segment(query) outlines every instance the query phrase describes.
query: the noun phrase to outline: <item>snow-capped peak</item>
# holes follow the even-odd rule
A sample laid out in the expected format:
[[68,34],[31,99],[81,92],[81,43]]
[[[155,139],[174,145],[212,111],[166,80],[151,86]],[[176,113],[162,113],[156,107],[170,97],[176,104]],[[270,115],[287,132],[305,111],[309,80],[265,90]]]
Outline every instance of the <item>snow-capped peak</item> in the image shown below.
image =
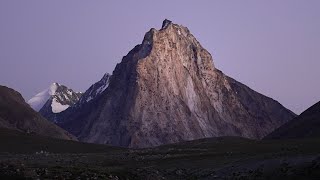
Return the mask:
[[[75,104],[79,99],[82,93],[75,92],[71,89],[69,89],[65,86],[62,85],[58,83],[52,83],[48,88],[39,93],[28,101],[28,103],[34,110],[39,111],[43,108],[50,108],[50,111],[54,113],[59,113],[65,110],[71,105]],[[49,103],[51,103],[46,105],[47,101]]]
[[52,112],[55,113],[59,113],[66,110],[66,109],[70,107],[71,106],[66,104],[64,105],[58,102],[56,98],[53,98],[51,105],[52,109]]
[[48,90],[49,95],[54,95],[56,92],[58,88],[58,86],[61,86],[57,83],[52,83],[49,88],[49,92]]
[[41,111],[40,110],[48,100],[50,97],[54,95],[57,89],[59,84],[57,83],[53,83],[49,86],[50,87],[46,89],[37,94],[32,98],[28,101],[28,103],[34,110],[39,111]]

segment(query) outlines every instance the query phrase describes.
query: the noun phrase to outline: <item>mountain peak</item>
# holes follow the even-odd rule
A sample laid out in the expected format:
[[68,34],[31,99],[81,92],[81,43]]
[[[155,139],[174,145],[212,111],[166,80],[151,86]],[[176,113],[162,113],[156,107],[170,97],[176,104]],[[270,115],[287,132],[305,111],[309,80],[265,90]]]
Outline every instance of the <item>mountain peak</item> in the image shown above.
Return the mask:
[[164,29],[167,28],[171,23],[172,25],[172,21],[171,21],[167,19],[165,19],[162,24],[162,28],[160,29]]
[[46,89],[37,94],[32,98],[28,101],[28,103],[33,109],[37,111],[41,111],[44,107],[44,106],[48,105],[49,109],[54,113],[58,113],[63,111],[71,105],[78,101],[81,95],[81,93],[75,92],[71,89],[67,88],[67,87],[56,82],[54,82]]
[[[149,56],[160,57],[161,61],[168,61],[168,53],[177,55],[177,58],[172,59],[173,62],[181,61],[184,67],[188,69],[194,66],[194,62],[196,64],[196,68],[200,68],[208,70],[212,70],[215,69],[214,63],[210,53],[205,49],[201,45],[197,40],[192,34],[187,27],[180,25],[172,23],[172,21],[165,19],[162,24],[162,27],[159,31],[153,28],[145,34],[144,38],[141,45],[136,49],[135,47],[132,51],[136,54],[134,59],[139,60],[144,59]],[[188,56],[188,58],[179,58],[184,56]]]
[[49,95],[54,95],[55,94],[57,90],[60,85],[61,84],[55,82],[53,83],[49,86],[49,87],[48,91]]
[[61,126],[67,129],[82,140],[87,142],[102,143],[128,147],[147,147],[195,139],[219,136],[239,136],[258,139],[262,137],[292,118],[293,114],[278,103],[252,90],[240,83],[228,77],[214,67],[211,54],[205,50],[187,28],[181,25],[174,24],[169,20],[165,20],[162,25],[162,29],[158,30],[153,28],[145,34],[142,44],[135,46],[117,65],[108,83],[100,81],[90,87],[82,97],[79,103],[85,103],[63,117]]

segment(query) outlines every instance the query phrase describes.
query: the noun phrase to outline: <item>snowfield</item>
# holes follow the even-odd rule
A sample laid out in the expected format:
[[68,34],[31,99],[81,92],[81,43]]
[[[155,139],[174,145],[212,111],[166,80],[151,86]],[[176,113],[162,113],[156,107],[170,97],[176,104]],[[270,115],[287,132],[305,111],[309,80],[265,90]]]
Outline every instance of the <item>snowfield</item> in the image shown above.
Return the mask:
[[40,110],[49,99],[52,95],[54,95],[58,87],[58,84],[56,83],[52,83],[49,88],[37,94],[27,102],[35,111],[40,111]]

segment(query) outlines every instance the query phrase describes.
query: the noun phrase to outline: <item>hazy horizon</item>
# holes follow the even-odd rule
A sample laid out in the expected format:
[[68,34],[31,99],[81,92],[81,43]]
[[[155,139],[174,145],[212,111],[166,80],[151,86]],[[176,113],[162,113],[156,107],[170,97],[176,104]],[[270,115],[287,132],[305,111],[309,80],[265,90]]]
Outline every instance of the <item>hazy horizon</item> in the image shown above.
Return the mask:
[[57,82],[75,90],[83,92],[102,77],[105,72],[112,73],[115,66],[134,46],[142,42],[145,32],[152,28],[160,29],[163,19],[170,19],[174,23],[186,26],[197,39],[212,55],[215,66],[229,76],[243,83],[258,92],[277,100],[284,106],[298,114],[320,100],[320,84],[316,79],[320,74],[320,35],[320,1],[238,1],[163,1],[159,2],[141,1],[120,2],[114,1],[44,1],[38,0],[22,1],[1,0],[0,5],[0,84],[13,88],[21,93],[26,100],[48,87],[52,82]]

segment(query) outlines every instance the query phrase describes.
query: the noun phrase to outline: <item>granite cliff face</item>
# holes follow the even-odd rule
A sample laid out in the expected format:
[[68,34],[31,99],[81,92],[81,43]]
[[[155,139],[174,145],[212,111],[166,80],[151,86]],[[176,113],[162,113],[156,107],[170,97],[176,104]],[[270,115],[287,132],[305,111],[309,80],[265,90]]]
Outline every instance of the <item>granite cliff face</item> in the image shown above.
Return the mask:
[[115,68],[108,87],[99,97],[91,100],[90,105],[75,109],[65,117],[65,123],[60,125],[83,141],[129,147],[145,147],[215,136],[239,136],[260,139],[296,115],[277,102],[252,90],[246,86],[228,77],[215,67],[210,53],[204,49],[186,27],[171,23],[171,21],[165,20],[160,30],[152,29],[146,33],[143,42],[132,49]]
[[76,138],[69,133],[44,118],[38,113],[31,108],[24,100],[20,93],[4,86],[0,86],[0,129],[2,132],[1,128],[17,130],[21,132],[36,134],[44,136],[47,136],[55,138],[71,140],[76,140]]

